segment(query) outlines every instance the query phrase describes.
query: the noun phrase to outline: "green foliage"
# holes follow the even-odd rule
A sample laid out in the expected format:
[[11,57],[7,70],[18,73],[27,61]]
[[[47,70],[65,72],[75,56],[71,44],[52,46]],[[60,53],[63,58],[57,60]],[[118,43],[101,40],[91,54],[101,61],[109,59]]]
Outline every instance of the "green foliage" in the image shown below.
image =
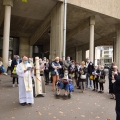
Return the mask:
[[22,0],[22,2],[27,2],[27,0]]

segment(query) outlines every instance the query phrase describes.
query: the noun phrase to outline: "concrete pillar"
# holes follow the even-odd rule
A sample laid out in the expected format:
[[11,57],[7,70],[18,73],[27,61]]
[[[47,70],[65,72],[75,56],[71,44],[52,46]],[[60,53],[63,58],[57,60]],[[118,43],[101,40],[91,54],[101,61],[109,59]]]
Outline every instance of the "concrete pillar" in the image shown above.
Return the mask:
[[13,5],[13,1],[11,0],[4,0],[3,3],[3,4],[5,7],[4,21],[4,25],[3,38],[3,55],[2,53],[3,57],[2,55],[3,59],[3,63],[6,70],[7,68],[8,63],[9,51],[9,45],[10,31],[10,26],[11,12],[11,8]]
[[77,46],[76,48],[76,62],[78,62],[78,51],[79,53]]
[[78,62],[81,63],[82,61],[82,51],[81,49],[78,53]]
[[64,8],[64,4],[62,3],[58,3],[53,9],[51,12],[51,24],[50,39],[50,59],[53,59],[57,56],[62,57],[63,51],[63,30],[64,18],[63,20],[64,14],[63,16]]
[[116,62],[116,41],[114,41],[113,44],[113,62]]
[[25,55],[25,56],[30,57],[30,51],[29,53],[30,49],[29,40],[31,39],[22,37],[20,39],[19,52],[19,56],[21,57]]
[[119,71],[120,69],[120,53],[119,55],[120,49],[120,24],[118,24],[117,27],[117,33],[116,46],[116,63],[118,67]]
[[82,50],[82,61],[85,61],[86,59],[86,50]]
[[92,62],[94,62],[94,30],[95,20],[95,16],[91,16],[90,19],[90,40],[89,53],[89,57]]
[[29,54],[32,59],[33,56],[33,46],[30,46],[30,54]]
[[76,47],[76,48],[76,62],[81,63],[82,61],[82,55],[83,53],[81,49],[80,51],[78,47]]

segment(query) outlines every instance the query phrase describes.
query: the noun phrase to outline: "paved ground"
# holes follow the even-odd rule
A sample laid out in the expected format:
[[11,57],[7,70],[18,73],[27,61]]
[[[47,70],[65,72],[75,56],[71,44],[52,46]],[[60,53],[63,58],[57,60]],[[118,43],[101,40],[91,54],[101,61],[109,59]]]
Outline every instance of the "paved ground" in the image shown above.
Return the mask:
[[107,118],[110,118],[110,120],[115,120],[116,115],[115,112],[115,100],[111,100],[110,97],[110,95],[108,93],[108,82],[105,83],[105,93],[103,94],[99,94],[101,93],[94,92],[89,89],[84,93],[80,93],[78,89],[75,89],[75,91],[73,94],[71,99],[63,100],[65,99],[57,99],[54,97],[54,93],[51,90],[51,84],[46,86],[46,96],[44,97],[38,97],[33,100],[35,100],[35,104],[31,106],[21,106],[18,101],[18,87],[13,88],[12,85],[12,80],[10,76],[0,76],[1,81],[2,80],[0,84],[0,120],[13,120],[11,119],[20,120],[107,120]]

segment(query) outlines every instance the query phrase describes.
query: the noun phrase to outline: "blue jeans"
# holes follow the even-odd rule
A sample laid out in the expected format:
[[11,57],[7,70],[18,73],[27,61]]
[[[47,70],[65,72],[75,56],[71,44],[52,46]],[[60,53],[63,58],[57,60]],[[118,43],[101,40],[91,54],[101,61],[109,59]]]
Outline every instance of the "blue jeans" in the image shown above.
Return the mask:
[[65,84],[62,82],[60,82],[60,89],[64,89],[68,91],[69,89],[69,84]]
[[91,87],[92,89],[92,81],[90,80],[89,79],[90,74],[88,72],[86,75],[86,87]]

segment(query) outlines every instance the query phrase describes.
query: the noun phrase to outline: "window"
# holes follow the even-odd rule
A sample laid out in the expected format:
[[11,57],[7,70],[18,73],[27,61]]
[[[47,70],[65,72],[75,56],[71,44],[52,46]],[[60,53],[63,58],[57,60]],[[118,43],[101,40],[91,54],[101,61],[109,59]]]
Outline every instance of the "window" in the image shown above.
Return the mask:
[[104,47],[104,50],[109,50],[109,47]]
[[104,54],[109,54],[109,51],[104,51]]
[[109,57],[109,55],[104,55],[104,59],[105,58]]

